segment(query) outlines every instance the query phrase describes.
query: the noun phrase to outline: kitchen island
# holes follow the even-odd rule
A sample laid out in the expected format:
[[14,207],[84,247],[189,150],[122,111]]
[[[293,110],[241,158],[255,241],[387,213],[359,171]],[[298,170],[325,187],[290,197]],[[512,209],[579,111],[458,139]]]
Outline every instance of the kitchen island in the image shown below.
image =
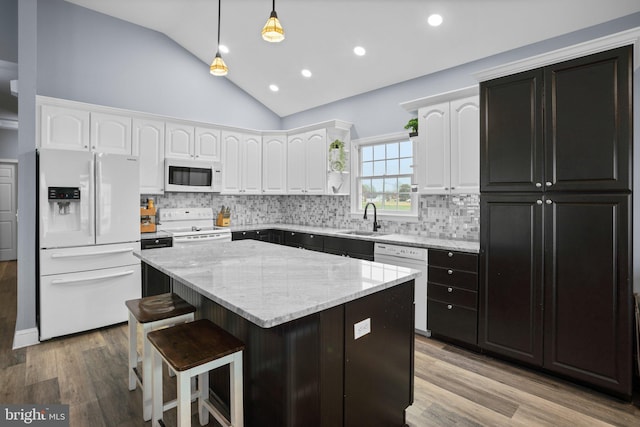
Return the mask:
[[[245,342],[244,367],[244,409],[246,426],[400,426],[404,424],[404,411],[413,401],[414,278],[420,273],[416,270],[254,241],[241,241],[159,249],[137,253],[141,260],[171,277],[173,291],[197,307],[197,318],[208,318]],[[228,400],[228,373],[222,368],[211,375],[212,400],[224,409]]]

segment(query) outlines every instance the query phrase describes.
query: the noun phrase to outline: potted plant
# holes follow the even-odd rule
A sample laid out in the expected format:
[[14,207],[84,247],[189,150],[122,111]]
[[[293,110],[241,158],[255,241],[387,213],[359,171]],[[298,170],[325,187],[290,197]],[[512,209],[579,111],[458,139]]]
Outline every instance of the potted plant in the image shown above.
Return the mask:
[[329,163],[331,171],[343,172],[345,166],[345,157],[344,142],[338,139],[337,139],[330,143],[329,150]]
[[418,135],[418,119],[416,118],[411,118],[407,123],[404,127],[404,128],[408,130],[410,129],[411,131],[409,134],[410,137],[414,137]]

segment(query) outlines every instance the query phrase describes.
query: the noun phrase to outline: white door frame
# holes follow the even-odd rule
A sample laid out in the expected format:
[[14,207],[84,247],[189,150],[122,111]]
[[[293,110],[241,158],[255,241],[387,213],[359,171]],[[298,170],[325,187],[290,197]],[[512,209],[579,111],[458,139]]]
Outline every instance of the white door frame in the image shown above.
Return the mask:
[[[0,158],[0,165],[13,165],[14,167],[13,179],[9,193],[11,194],[8,196],[14,199],[7,204],[12,208],[8,215],[8,219],[10,222],[9,229],[11,230],[9,239],[11,239],[10,248],[8,249],[2,249],[0,245],[0,261],[17,260],[17,246],[18,242],[17,235],[17,206],[18,176],[18,161],[14,159],[4,159]],[[7,237],[4,232],[2,238],[4,241]],[[7,216],[6,213],[0,212],[0,215]],[[0,192],[0,196],[7,193]],[[7,217],[3,220],[6,221]]]

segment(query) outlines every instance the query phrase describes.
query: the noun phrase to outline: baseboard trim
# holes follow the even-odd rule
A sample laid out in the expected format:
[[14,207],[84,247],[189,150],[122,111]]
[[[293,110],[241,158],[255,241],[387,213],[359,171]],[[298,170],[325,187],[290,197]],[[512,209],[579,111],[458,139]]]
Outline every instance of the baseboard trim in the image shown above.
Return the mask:
[[31,329],[20,330],[16,330],[14,336],[13,345],[12,349],[14,350],[32,345],[39,344],[39,333],[37,328],[29,328]]

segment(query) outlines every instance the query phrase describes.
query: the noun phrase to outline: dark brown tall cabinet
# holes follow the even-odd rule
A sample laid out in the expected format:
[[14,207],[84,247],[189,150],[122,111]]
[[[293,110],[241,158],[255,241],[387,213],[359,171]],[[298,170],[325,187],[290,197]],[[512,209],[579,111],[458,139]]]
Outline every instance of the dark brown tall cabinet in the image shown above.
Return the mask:
[[578,380],[627,398],[631,396],[632,372],[631,196],[632,166],[632,50],[629,46],[481,83],[481,211],[478,345],[485,350]]

